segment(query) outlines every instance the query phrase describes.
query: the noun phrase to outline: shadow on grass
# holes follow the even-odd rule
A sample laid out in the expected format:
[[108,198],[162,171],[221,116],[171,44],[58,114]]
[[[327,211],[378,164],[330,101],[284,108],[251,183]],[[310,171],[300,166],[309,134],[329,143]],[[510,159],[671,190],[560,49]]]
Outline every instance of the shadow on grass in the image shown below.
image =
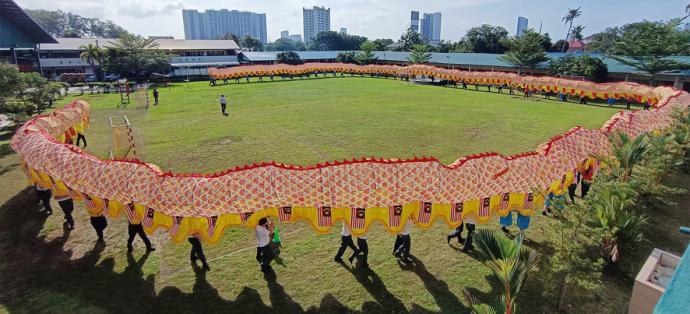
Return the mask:
[[3,144],[0,144],[0,158],[13,154],[14,154],[14,152],[11,148],[8,142]]

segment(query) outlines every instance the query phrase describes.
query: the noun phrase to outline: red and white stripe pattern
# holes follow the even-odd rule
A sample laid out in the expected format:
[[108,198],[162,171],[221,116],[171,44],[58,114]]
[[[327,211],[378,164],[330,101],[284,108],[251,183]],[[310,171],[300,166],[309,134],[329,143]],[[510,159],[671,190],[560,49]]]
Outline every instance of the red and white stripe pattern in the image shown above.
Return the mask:
[[365,208],[353,208],[355,207],[351,208],[351,227],[354,229],[360,229],[364,228],[365,222]]
[[509,204],[510,194],[511,193],[504,193],[502,196],[499,206],[500,209],[503,210],[507,209]]
[[109,199],[102,199],[103,203],[104,215],[108,215],[110,214],[109,211],[110,210],[109,205]]
[[215,229],[218,218],[218,216],[210,216],[212,217],[207,217],[208,229],[208,237],[212,237],[215,232]]
[[451,211],[451,222],[454,223],[462,221],[462,215],[464,208],[464,204],[462,203],[455,203],[452,208]]
[[292,208],[289,206],[285,206],[287,207],[280,207],[279,210],[279,220],[282,222],[290,222],[291,220]]
[[169,230],[168,230],[171,236],[174,237],[176,236],[180,229],[183,218],[184,217],[177,216],[173,216],[173,224]]
[[328,227],[332,226],[332,216],[331,207],[325,206],[321,207],[318,207],[318,226],[321,227]]
[[424,224],[425,224],[429,223],[431,215],[432,209],[432,203],[430,202],[421,202],[421,206],[417,220],[417,222]]
[[84,193],[83,192],[84,200],[85,204],[88,209],[93,209],[96,207],[92,199],[88,194]]
[[129,203],[124,206],[124,210],[127,215],[130,222],[132,222],[134,221],[136,217],[136,213],[135,208],[133,203]]
[[525,197],[522,208],[525,209],[529,209],[533,208],[533,193],[527,193],[527,194]]
[[399,227],[400,225],[401,218],[403,207],[402,205],[395,205],[393,206],[389,206],[389,226],[392,227]]
[[482,199],[480,203],[479,213],[479,217],[485,217],[489,216],[490,206],[490,197],[482,198]]
[[154,209],[149,207],[146,212],[146,214],[143,220],[143,226],[147,228],[148,228],[152,227],[153,223],[154,213]]
[[240,217],[243,223],[244,223],[250,218],[253,213],[254,212],[250,212],[246,213],[240,213]]

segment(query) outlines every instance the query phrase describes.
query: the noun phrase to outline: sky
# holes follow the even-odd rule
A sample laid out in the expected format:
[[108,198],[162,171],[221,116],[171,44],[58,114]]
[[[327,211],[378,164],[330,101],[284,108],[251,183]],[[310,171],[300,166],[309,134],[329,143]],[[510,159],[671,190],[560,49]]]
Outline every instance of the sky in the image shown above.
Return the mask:
[[370,39],[387,38],[397,40],[409,26],[410,10],[417,10],[421,13],[442,12],[441,39],[458,41],[469,28],[483,24],[497,25],[506,28],[511,36],[515,34],[518,15],[529,19],[529,27],[539,30],[541,22],[543,32],[548,32],[554,41],[564,37],[567,29],[561,20],[568,8],[581,7],[582,15],[575,23],[585,25],[585,36],[598,32],[608,27],[644,20],[665,20],[683,16],[690,0],[660,0],[652,1],[630,0],[414,0],[302,0],[124,0],[15,0],[19,5],[26,8],[69,11],[84,16],[111,20],[131,32],[145,36],[156,35],[171,35],[177,38],[184,38],[181,9],[221,9],[249,11],[266,14],[269,42],[279,38],[281,30],[287,30],[292,34],[302,34],[302,7],[323,6],[331,8],[331,29],[336,31],[343,27],[347,28],[349,34],[362,35]]

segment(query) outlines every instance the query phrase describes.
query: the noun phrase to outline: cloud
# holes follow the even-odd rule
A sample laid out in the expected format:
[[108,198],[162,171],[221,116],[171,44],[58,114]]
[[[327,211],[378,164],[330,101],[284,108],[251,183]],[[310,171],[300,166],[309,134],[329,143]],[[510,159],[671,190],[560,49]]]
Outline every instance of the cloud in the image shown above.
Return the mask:
[[130,2],[128,5],[120,6],[117,12],[121,15],[137,18],[146,18],[164,15],[171,15],[178,12],[182,9],[189,6],[182,2],[171,3],[167,2],[163,3],[160,1],[146,1],[144,2]]

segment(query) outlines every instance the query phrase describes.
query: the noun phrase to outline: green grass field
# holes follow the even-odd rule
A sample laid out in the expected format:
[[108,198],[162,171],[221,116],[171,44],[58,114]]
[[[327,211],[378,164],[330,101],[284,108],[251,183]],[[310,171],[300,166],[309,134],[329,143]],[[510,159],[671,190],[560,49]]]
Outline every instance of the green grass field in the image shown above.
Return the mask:
[[[256,313],[269,312],[430,312],[459,313],[468,312],[461,293],[466,288],[488,303],[498,294],[497,284],[488,280],[489,271],[472,254],[462,253],[457,243],[449,247],[444,240],[448,229],[440,223],[430,230],[412,230],[412,253],[417,261],[410,267],[400,266],[391,254],[394,237],[377,227],[370,234],[370,270],[355,269],[331,261],[339,244],[339,234],[317,235],[305,224],[281,225],[284,247],[274,266],[278,279],[265,279],[256,264],[253,229],[229,228],[218,245],[204,247],[212,269],[207,273],[193,270],[189,263],[189,244],[173,245],[161,230],[151,238],[158,250],[146,256],[138,239],[133,256],[126,255],[126,220],[109,220],[105,248],[95,247],[95,235],[82,204],[75,209],[76,229],[68,233],[62,229],[62,218],[54,201],[55,215],[41,215],[31,188],[26,188],[18,157],[8,147],[11,129],[0,134],[0,280],[0,310],[16,313],[63,312],[103,313],[110,312],[226,312]],[[619,109],[589,106],[430,86],[415,86],[384,79],[341,78],[290,82],[259,83],[209,87],[204,83],[179,84],[161,91],[161,104],[139,113],[132,106],[123,110],[115,109],[118,95],[87,95],[62,99],[61,104],[80,97],[93,105],[92,127],[87,133],[89,150],[104,158],[108,154],[110,137],[107,116],[126,113],[135,127],[141,157],[165,168],[183,172],[220,170],[231,166],[265,160],[302,164],[361,156],[406,157],[432,154],[448,164],[461,155],[493,150],[508,154],[533,149],[537,144],[576,125],[598,127]],[[675,231],[678,224],[690,224],[686,206],[690,198],[687,194],[675,198],[680,207],[659,209],[659,216],[649,225],[650,242],[642,246],[633,258],[627,260],[621,272],[607,273],[605,290],[600,296],[576,295],[570,301],[572,313],[626,313],[634,276],[653,246],[679,252],[688,241]],[[552,303],[544,297],[545,279],[533,272],[518,300],[521,313],[552,313]],[[552,218],[536,217],[527,233],[527,246],[547,256],[550,251],[543,245],[545,229],[552,225]],[[222,93],[229,96],[229,117],[221,116],[217,98]],[[688,176],[672,177],[671,185],[687,187]],[[497,228],[496,222],[479,228]]]

